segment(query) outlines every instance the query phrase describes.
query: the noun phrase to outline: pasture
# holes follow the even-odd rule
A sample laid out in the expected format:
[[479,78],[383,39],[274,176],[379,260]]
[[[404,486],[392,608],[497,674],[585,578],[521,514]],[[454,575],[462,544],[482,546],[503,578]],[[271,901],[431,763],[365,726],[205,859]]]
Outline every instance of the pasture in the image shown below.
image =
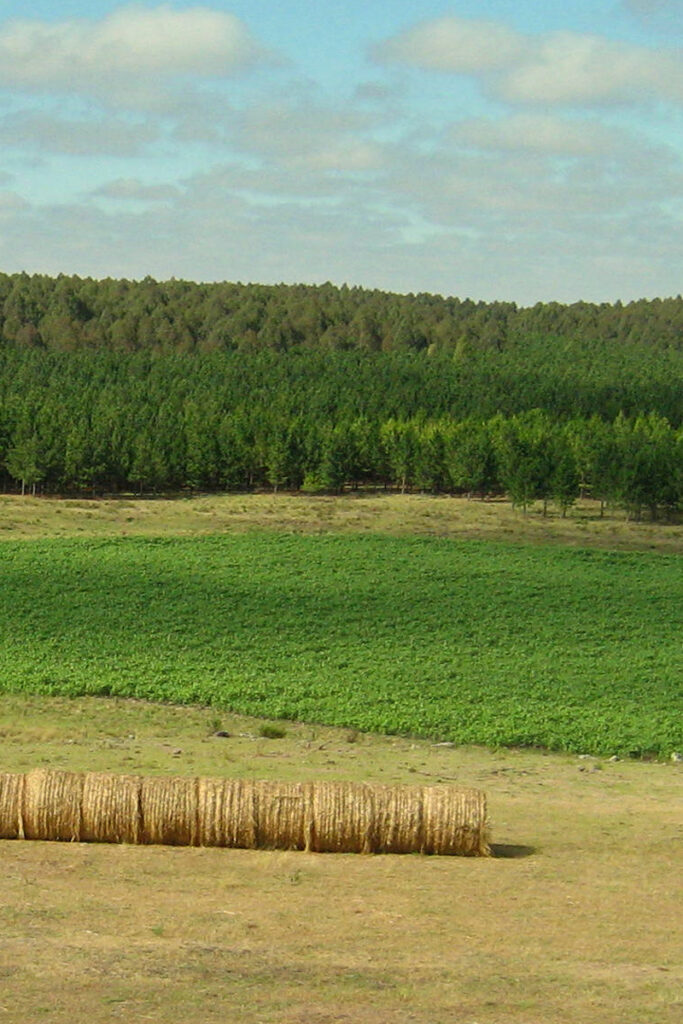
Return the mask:
[[370,780],[379,782],[452,781],[487,791],[496,857],[486,859],[318,854],[190,848],[142,847],[0,841],[3,886],[0,904],[0,1019],[12,1024],[43,1020],[56,1024],[129,1020],[205,1022],[239,1020],[247,1024],[337,1024],[344,1022],[403,1024],[672,1024],[680,1019],[683,876],[678,869],[683,828],[681,766],[522,751],[435,746],[427,742],[281,722],[286,736],[267,740],[261,722],[207,709],[163,706],[128,700],[41,698],[5,695],[0,703],[0,738],[4,768],[18,772],[34,766],[245,778]]
[[[680,574],[681,527],[602,518],[585,502],[566,519],[515,513],[504,503],[389,495],[313,499],[290,496],[238,495],[178,501],[62,501],[0,499],[0,770],[22,772],[35,767],[255,779],[451,783],[486,790],[495,856],[488,859],[353,855],[0,841],[0,1020],[7,1023],[182,1019],[190,1024],[229,1020],[253,1024],[452,1024],[674,1024],[682,1012],[680,843],[683,835],[681,766],[668,756],[681,747]],[[522,742],[565,748],[561,754],[521,748]]]
[[551,508],[544,517],[540,503],[531,507],[526,515],[514,509],[506,499],[480,500],[457,497],[362,491],[333,496],[280,493],[250,493],[186,497],[34,498],[0,494],[0,539],[135,536],[193,536],[261,530],[312,533],[377,533],[394,536],[430,536],[521,543],[683,553],[683,523],[679,520],[661,522],[633,521],[622,510],[608,510],[601,516],[599,501],[579,500],[564,518]]

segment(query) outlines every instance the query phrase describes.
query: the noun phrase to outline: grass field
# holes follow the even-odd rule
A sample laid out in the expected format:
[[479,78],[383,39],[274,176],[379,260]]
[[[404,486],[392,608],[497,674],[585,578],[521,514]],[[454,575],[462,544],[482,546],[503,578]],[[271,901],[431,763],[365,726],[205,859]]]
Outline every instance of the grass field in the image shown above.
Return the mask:
[[669,522],[631,521],[621,512],[610,511],[601,517],[599,502],[580,500],[565,519],[551,509],[546,517],[538,504],[525,516],[503,499],[487,501],[417,494],[358,492],[335,496],[307,496],[302,494],[272,493],[212,495],[175,499],[164,498],[54,499],[0,495],[0,539],[135,536],[192,536],[260,529],[293,532],[378,533],[396,536],[439,536],[459,539],[500,540],[524,543],[608,548],[614,550],[654,550],[683,554],[683,524],[680,520]]
[[352,533],[289,532],[283,530],[191,536],[8,540],[0,546],[0,690],[52,694],[113,694],[176,702],[210,704],[244,713],[487,745],[527,745],[592,753],[666,757],[683,746],[681,635],[683,581],[677,556],[659,552],[597,550],[554,545]]
[[[587,503],[566,519],[514,513],[506,504],[401,496],[319,499],[256,495],[174,501],[49,501],[0,497],[0,770],[23,771],[42,766],[165,775],[454,783],[487,791],[495,857],[482,859],[335,855],[235,850],[0,842],[0,1022],[214,1021],[274,1024],[676,1024],[681,1018],[683,779],[680,763],[585,757],[586,751],[669,754],[683,746],[680,644],[682,527],[604,519]],[[495,744],[492,749],[361,732],[361,726]],[[119,698],[51,696],[84,691],[198,702],[190,707]],[[499,746],[507,741],[571,747],[584,756]],[[263,716],[289,715],[300,721],[265,722],[223,710],[227,705]],[[268,723],[278,725],[281,738],[266,738]]]
[[[0,1019],[8,1024],[180,1020],[190,1024],[238,1020],[243,1024],[624,1024],[678,1024],[683,990],[680,847],[683,836],[683,765],[604,761],[530,751],[437,747],[428,743],[287,723],[284,739],[263,740],[260,722],[206,709],[170,707],[123,700],[4,697],[0,701],[2,767],[19,772],[41,764],[63,768],[284,779],[364,779],[381,782],[451,782],[481,787],[488,795],[496,857],[480,859],[339,855],[209,849],[0,842]],[[229,738],[211,735],[219,723]]]

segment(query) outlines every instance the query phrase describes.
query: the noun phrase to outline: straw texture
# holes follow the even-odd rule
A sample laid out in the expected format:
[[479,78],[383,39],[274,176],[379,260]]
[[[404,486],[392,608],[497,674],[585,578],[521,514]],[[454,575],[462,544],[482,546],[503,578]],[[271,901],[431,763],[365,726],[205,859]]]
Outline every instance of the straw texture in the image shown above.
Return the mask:
[[110,842],[136,844],[141,842],[141,809],[140,805],[142,778],[131,775],[113,775],[89,772],[85,774],[83,788],[80,840],[86,842]]
[[413,786],[383,786],[376,788],[375,797],[376,843],[375,852],[390,853],[408,853],[416,851],[423,852],[424,846],[423,812],[425,787]]
[[200,779],[198,783],[198,825],[200,846],[221,846],[248,849],[257,848],[257,827],[255,793],[255,784],[247,780],[232,780]]
[[306,849],[309,845],[311,797],[312,785],[308,784],[262,781],[254,783],[255,843],[256,847],[301,850]]
[[141,821],[140,842],[147,844],[190,846],[199,845],[200,831],[198,817],[198,779],[176,777],[174,778],[143,778],[140,793],[140,807]]
[[343,782],[289,783],[266,781],[147,777],[37,770],[24,775],[0,774],[0,838],[202,846],[285,849],[345,853],[420,853],[444,855],[485,856],[489,854],[486,797],[481,791],[444,786],[390,786]]
[[24,782],[24,776],[20,774],[0,773],[0,839],[12,839],[23,838],[23,825],[21,812]]
[[316,852],[367,853],[375,852],[377,848],[375,809],[375,795],[379,788],[363,784],[336,782],[315,783],[313,788],[309,848]]
[[423,805],[424,821],[424,832],[423,853],[446,855],[458,854],[474,856],[488,854],[488,826],[485,795],[481,791],[469,789],[460,790],[446,786],[424,787]]
[[78,841],[80,837],[82,796],[84,778],[82,774],[63,771],[53,771],[38,769],[28,773],[25,777],[22,804],[22,820],[25,839],[51,839],[61,841]]

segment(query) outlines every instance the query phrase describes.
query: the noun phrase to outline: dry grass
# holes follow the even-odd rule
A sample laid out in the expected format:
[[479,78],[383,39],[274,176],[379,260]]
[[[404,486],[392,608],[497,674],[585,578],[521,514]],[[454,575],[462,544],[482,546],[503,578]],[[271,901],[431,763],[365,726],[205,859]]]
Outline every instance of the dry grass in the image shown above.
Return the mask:
[[[0,1020],[15,1024],[44,1019],[54,1023],[184,1019],[188,1024],[236,1020],[244,1024],[452,1024],[679,1024],[683,989],[680,849],[683,836],[683,777],[680,765],[610,762],[525,751],[460,749],[365,735],[348,744],[344,731],[289,725],[286,738],[273,742],[257,737],[258,722],[226,715],[220,724],[232,737],[215,738],[215,712],[114,701],[4,698],[0,702],[1,766],[15,773],[37,763],[75,772],[90,767],[171,777],[179,773],[285,780],[295,785],[304,778],[440,785],[454,781],[488,792],[496,857],[480,858],[318,856],[312,853],[0,841],[3,886],[0,904]],[[206,800],[225,799],[215,790]]]
[[198,535],[259,529],[311,532],[381,532],[398,535],[430,535],[605,547],[628,550],[683,551],[683,525],[679,523],[631,522],[619,511],[600,517],[598,503],[582,500],[564,519],[553,510],[544,518],[539,505],[525,516],[503,500],[483,501],[460,498],[359,492],[335,497],[282,494],[240,494],[171,499],[83,499],[77,500],[0,496],[0,538],[11,539],[36,537],[155,535]]

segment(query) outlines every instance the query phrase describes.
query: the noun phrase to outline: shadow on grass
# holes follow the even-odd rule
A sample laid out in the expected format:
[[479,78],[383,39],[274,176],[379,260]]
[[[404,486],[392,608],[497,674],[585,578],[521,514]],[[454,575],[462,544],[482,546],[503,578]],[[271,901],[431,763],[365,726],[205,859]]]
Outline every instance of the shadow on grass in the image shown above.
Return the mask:
[[500,858],[517,859],[531,856],[537,852],[535,847],[523,845],[501,844],[491,844],[491,853],[494,858]]

